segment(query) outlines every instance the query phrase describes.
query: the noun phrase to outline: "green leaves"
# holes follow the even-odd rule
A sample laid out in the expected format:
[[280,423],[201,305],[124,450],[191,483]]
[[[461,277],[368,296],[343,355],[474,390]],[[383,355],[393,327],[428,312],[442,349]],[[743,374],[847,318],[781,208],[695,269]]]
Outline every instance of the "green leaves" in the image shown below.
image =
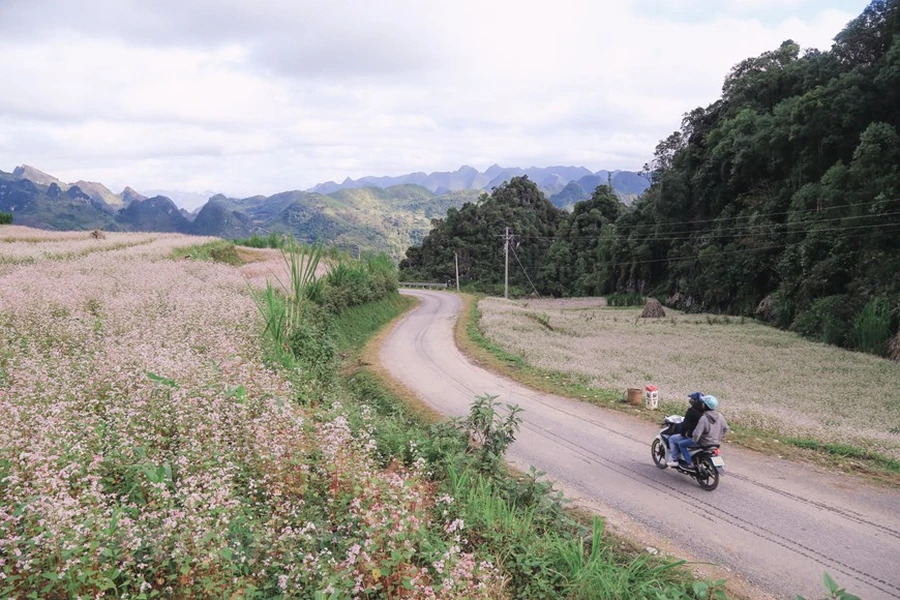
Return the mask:
[[177,389],[179,387],[177,383],[173,380],[169,378],[147,371],[145,371],[146,376],[152,381],[161,385],[168,387]]
[[[821,600],[862,600],[857,596],[846,592],[845,588],[841,588],[826,571],[823,575],[823,584],[828,594]],[[800,595],[796,596],[796,600],[807,600]]]

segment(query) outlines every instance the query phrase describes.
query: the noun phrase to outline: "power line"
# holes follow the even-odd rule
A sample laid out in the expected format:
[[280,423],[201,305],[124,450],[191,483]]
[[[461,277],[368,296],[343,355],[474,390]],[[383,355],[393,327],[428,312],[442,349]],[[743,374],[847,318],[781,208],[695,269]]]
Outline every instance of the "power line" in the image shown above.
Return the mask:
[[[740,219],[744,218],[749,219],[761,217],[785,215],[808,212],[821,212],[827,210],[834,210],[862,206],[870,206],[878,203],[873,201],[828,206],[814,208],[764,213],[756,213],[748,215],[722,216],[709,219],[700,219],[681,221],[669,221],[664,224],[669,225],[677,225],[714,222],[724,219]],[[878,202],[894,202],[899,199],[895,198],[894,199],[884,200]]]
[[[647,264],[656,264],[669,262],[692,261],[698,261],[698,256],[689,256],[685,257],[668,257],[664,258],[639,261],[630,261],[614,263],[603,262],[604,266],[609,267],[632,266]],[[744,254],[750,252],[764,251],[791,247],[797,244],[777,244],[752,248],[747,248],[736,250],[722,250],[717,252],[716,255]],[[896,231],[900,232],[900,223],[884,223],[872,225],[859,226],[858,229],[889,226],[895,229],[885,230],[885,234]],[[558,270],[558,267],[548,265],[533,268],[536,271],[543,272],[554,271]],[[474,260],[470,262],[474,265],[482,265],[486,267],[497,267],[492,263]],[[846,228],[835,228],[831,230],[843,230]],[[819,231],[829,231],[828,229],[818,230]]]
[[[876,224],[822,229],[806,228],[806,226],[832,222],[870,218],[879,218],[900,215],[900,211],[871,215],[864,215],[800,221],[783,223],[764,223],[705,230],[689,230],[669,232],[663,234],[650,234],[641,236],[640,239],[651,241],[676,241],[700,238],[725,238],[738,236],[743,232],[750,234],[758,229],[758,233],[764,233],[777,228],[787,228],[779,233],[788,234],[815,231],[827,231],[846,230],[871,226],[880,226],[885,224]],[[576,240],[600,240],[602,234],[595,236],[575,236],[569,237],[529,235],[521,237],[529,239],[539,239],[555,241]],[[634,238],[632,234],[611,235],[608,239],[617,240],[625,240]],[[734,233],[725,233],[730,231]]]
[[530,278],[525,268],[522,264],[514,248],[512,250],[517,262],[531,285],[536,295],[540,298],[541,296],[536,287]]

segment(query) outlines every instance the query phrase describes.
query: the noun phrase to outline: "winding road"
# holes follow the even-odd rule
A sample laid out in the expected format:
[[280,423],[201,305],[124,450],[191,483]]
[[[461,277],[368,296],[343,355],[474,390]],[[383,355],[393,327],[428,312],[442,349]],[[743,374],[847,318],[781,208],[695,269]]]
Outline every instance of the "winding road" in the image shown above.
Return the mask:
[[521,431],[506,457],[512,465],[525,471],[532,465],[545,472],[568,496],[604,515],[611,525],[637,539],[689,560],[717,564],[717,570],[754,592],[776,598],[822,597],[822,573],[827,570],[842,587],[866,600],[900,599],[900,492],[808,466],[728,446],[724,451],[728,471],[715,492],[705,492],[692,480],[669,469],[659,470],[650,459],[649,445],[659,428],[630,415],[535,391],[478,366],[459,351],[454,342],[453,327],[462,306],[459,296],[443,292],[403,290],[421,303],[398,321],[380,349],[380,359],[387,372],[440,412],[454,416],[464,415],[475,396],[487,393],[524,408]]

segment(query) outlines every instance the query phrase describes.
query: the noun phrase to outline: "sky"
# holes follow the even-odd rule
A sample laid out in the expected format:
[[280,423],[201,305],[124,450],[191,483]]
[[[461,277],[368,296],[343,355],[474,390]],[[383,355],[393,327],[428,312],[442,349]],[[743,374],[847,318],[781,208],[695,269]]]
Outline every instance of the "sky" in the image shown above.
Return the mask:
[[792,38],[803,48],[829,49],[834,36],[867,6],[864,0],[393,0],[155,0],[0,0],[0,56],[4,57],[0,98],[0,171],[26,163],[66,181],[101,181],[117,193],[128,185],[140,191],[158,189],[249,196],[310,187],[320,182],[365,176],[453,170],[465,164],[483,171],[494,162],[504,166],[576,165],[595,170],[638,170],[651,158],[656,144],[679,126],[684,113],[717,100],[730,67]]

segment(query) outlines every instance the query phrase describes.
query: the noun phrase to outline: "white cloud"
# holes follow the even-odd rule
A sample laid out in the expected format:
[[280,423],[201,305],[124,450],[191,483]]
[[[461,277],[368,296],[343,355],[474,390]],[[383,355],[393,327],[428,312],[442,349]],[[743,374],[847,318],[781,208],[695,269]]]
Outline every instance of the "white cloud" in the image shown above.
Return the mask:
[[454,168],[466,162],[482,169],[494,162],[509,165],[582,164],[591,168],[641,168],[658,141],[679,126],[682,113],[717,99],[726,72],[740,60],[777,47],[785,38],[822,49],[855,13],[798,1],[796,15],[771,20],[757,19],[755,11],[768,10],[769,0],[732,0],[723,12],[706,16],[697,2],[690,20],[647,10],[643,0],[611,3],[569,0],[553,4],[517,1],[397,2],[175,2],[149,4],[132,1],[68,3],[37,0],[0,4],[0,52],[7,57],[0,106],[0,169],[27,162],[66,179],[93,178],[117,187],[219,190],[235,194],[271,193],[331,179]]

